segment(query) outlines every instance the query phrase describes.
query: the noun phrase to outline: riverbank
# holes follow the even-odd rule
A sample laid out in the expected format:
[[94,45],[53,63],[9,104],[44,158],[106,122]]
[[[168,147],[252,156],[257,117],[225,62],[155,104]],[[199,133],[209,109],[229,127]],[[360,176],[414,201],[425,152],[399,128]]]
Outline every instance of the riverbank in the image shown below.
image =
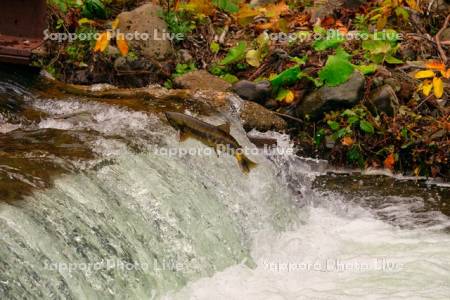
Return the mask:
[[[169,89],[231,91],[248,101],[246,116],[253,119],[272,119],[263,125],[247,122],[244,128],[273,129],[289,132],[299,148],[299,155],[326,159],[338,167],[379,168],[406,175],[450,178],[449,105],[449,70],[446,64],[448,45],[440,42],[449,39],[445,20],[450,10],[446,1],[421,1],[421,7],[404,4],[397,7],[385,7],[386,15],[376,15],[382,5],[377,1],[368,1],[364,4],[348,1],[336,6],[320,5],[309,6],[295,1],[278,1],[243,3],[238,7],[217,5],[208,1],[177,1],[168,6],[164,1],[158,6],[149,3],[141,5],[134,1],[113,1],[103,7],[108,14],[103,19],[93,13],[89,19],[82,8],[52,6],[50,33],[56,34],[97,35],[97,40],[47,41],[48,55],[35,62],[60,80],[76,84],[108,83],[122,88],[145,87],[150,84],[158,84]],[[104,35],[100,37],[104,32],[111,32],[111,37]]]

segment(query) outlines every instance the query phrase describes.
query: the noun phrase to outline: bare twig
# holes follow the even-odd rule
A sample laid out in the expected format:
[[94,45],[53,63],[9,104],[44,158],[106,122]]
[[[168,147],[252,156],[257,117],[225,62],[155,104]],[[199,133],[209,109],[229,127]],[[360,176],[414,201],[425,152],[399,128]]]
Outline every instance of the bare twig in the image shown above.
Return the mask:
[[441,35],[445,30],[447,28],[450,21],[450,16],[449,14],[446,18],[446,19],[443,26],[436,35],[435,38],[438,50],[441,57],[444,63],[446,64],[448,60],[448,58],[443,48],[442,49],[442,44],[440,40],[440,37]]
[[287,118],[300,123],[303,124],[304,124],[304,121],[298,118],[282,113],[277,112],[273,112],[277,115],[284,118]]

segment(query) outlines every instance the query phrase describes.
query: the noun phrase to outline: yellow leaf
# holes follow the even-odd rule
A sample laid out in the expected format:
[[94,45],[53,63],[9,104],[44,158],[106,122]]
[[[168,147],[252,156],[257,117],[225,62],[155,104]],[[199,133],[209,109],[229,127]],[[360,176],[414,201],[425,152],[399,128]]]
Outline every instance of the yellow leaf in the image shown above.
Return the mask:
[[122,56],[127,56],[129,51],[129,47],[124,34],[118,34],[116,38],[117,45],[120,52]]
[[241,6],[239,11],[236,15],[237,18],[240,25],[246,25],[252,22],[253,18],[259,14],[259,12],[255,9],[250,6],[251,5],[246,4]]
[[91,20],[90,20],[87,18],[82,18],[78,20],[78,23],[81,27],[81,25],[88,24],[93,25],[95,22]]
[[377,30],[383,30],[386,25],[388,20],[387,16],[383,15],[377,20],[377,22],[376,26]]
[[284,101],[286,104],[290,104],[294,101],[295,97],[295,94],[290,90],[289,90],[284,100]]
[[422,88],[423,93],[425,96],[429,96],[433,86],[431,82],[431,81],[428,80],[423,83]]
[[246,60],[248,64],[254,67],[259,67],[261,63],[261,61],[260,52],[256,50],[252,49],[253,50],[249,50],[246,55]]
[[418,79],[430,78],[435,77],[435,75],[434,71],[430,70],[423,70],[425,71],[420,71],[415,74],[415,78]]
[[420,11],[420,9],[418,5],[417,4],[416,0],[406,0],[406,2],[411,9],[418,11]]
[[[196,13],[201,13],[207,16],[212,15],[215,9],[210,0],[191,0],[186,4],[185,3],[184,8],[188,10],[192,11]],[[183,6],[180,2],[180,7],[184,7]]]
[[119,18],[116,18],[112,23],[112,30],[116,30],[118,27],[120,22]]
[[433,79],[433,84],[434,94],[436,97],[437,98],[442,98],[444,91],[443,84],[443,80],[442,82],[441,78],[436,77],[434,78]]
[[96,42],[95,49],[94,47],[94,52],[104,52],[108,46],[111,37],[109,32],[104,32],[100,34]]

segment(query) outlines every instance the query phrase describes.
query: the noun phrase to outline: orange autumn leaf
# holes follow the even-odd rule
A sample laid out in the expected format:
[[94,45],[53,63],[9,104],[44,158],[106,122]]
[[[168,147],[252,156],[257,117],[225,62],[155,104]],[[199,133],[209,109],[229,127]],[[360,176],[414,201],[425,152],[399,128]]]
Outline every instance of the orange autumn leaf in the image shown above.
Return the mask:
[[431,61],[427,63],[426,62],[425,66],[430,69],[435,70],[441,71],[445,71],[445,64],[441,63],[443,62],[435,61]]
[[103,52],[105,51],[109,44],[110,38],[110,33],[108,32],[104,32],[100,34],[96,42],[96,44],[94,48],[94,52]]
[[395,165],[395,157],[393,153],[390,153],[384,161],[384,166],[386,169],[393,170]]
[[116,39],[117,45],[120,52],[122,56],[127,56],[129,51],[129,47],[124,34],[119,34]]
[[112,22],[111,26],[112,28],[112,30],[116,30],[118,28],[120,21],[120,20],[121,19],[117,18]]
[[238,19],[239,24],[244,25],[251,23],[251,22],[255,16],[256,17],[259,13],[259,11],[247,4],[241,6],[239,11],[236,15],[237,21]]
[[282,14],[287,12],[288,10],[289,12],[289,6],[283,1],[281,1],[281,2],[277,4],[273,4],[269,5],[264,9],[266,13],[265,14],[267,17],[272,18],[279,18]]
[[450,79],[450,69],[445,70],[447,71],[442,70],[444,71],[441,71],[442,76],[447,79]]
[[346,146],[352,146],[354,143],[353,139],[351,137],[347,136],[342,139],[342,144]]

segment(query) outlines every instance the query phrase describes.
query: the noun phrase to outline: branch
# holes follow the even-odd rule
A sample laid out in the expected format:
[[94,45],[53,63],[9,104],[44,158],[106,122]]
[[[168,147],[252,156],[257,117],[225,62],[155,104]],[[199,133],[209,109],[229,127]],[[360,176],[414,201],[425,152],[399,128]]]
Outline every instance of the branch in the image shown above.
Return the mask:
[[446,19],[443,26],[436,35],[435,38],[438,50],[441,57],[444,63],[446,64],[448,60],[446,53],[442,47],[442,42],[441,44],[440,37],[441,35],[448,26],[448,25],[450,21],[450,16],[449,14],[446,18]]

